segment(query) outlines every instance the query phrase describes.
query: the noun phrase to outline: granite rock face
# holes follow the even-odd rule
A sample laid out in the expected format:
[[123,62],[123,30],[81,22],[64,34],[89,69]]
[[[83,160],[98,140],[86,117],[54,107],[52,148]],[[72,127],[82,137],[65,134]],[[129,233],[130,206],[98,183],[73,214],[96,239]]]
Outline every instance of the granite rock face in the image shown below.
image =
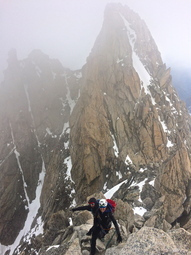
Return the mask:
[[[164,210],[166,220],[171,223],[184,212],[183,201],[190,196],[190,190],[187,189],[190,178],[190,117],[184,105],[179,99],[172,85],[170,72],[163,63],[156,45],[145,24],[140,18],[127,7],[119,5],[110,5],[106,8],[104,24],[101,31],[83,69],[82,87],[80,97],[73,111],[70,119],[71,133],[71,155],[73,164],[72,175],[81,198],[91,191],[95,192],[97,189],[110,188],[119,182],[116,177],[118,171],[122,180],[127,179],[131,176],[129,169],[132,165],[136,175],[144,165],[148,175],[152,175],[152,171],[155,171],[155,187],[159,197],[165,195]],[[131,158],[131,164],[125,159]]]
[[186,255],[191,254],[190,248],[188,247],[190,244],[190,239],[187,244],[186,246],[185,242],[189,239],[187,237],[191,235],[185,231],[180,236],[177,241],[176,239],[178,234],[179,235],[181,231],[174,230],[174,231],[168,233],[164,232],[161,230],[154,228],[143,227],[143,228],[129,237],[126,244],[122,247],[111,248],[107,250],[105,254],[107,255],[114,254],[119,254],[123,255],[128,254],[135,255],[147,254],[149,255],[154,254],[158,255],[163,254],[167,254],[172,255],[179,254]]
[[[131,239],[132,232],[141,233],[146,237],[149,228],[153,228],[152,236],[164,235],[168,243],[178,242],[177,236],[166,236],[168,232],[178,226],[188,235],[191,230],[191,170],[190,163],[191,141],[191,118],[186,108],[173,87],[170,69],[165,66],[155,43],[144,21],[128,7],[117,4],[108,4],[105,10],[104,23],[86,63],[81,70],[72,71],[63,67],[58,60],[51,59],[39,50],[33,50],[26,60],[18,61],[15,49],[10,52],[4,80],[0,87],[0,241],[1,245],[0,254],[10,250],[10,254],[26,254],[25,250],[42,254],[75,254],[78,250],[82,255],[89,251],[89,239],[84,237],[87,228],[85,219],[90,219],[87,214],[78,218],[71,215],[70,207],[85,202],[88,196],[97,193],[96,198],[112,196],[117,201],[118,209],[115,213],[123,234],[124,242]],[[164,242],[165,249],[173,254],[177,248],[175,243],[171,248]],[[119,254],[119,250],[125,249],[123,244],[117,248],[108,254]],[[178,254],[188,254],[181,250],[190,250],[182,246]],[[160,247],[156,248],[156,252],[162,247],[163,237]],[[74,218],[73,225],[70,220]]]

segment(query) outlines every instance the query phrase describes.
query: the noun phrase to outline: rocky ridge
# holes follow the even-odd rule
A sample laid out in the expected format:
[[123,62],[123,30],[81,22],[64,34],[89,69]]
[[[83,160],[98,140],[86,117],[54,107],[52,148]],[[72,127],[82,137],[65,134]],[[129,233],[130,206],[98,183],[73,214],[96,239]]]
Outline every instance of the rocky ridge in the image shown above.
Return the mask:
[[[165,254],[190,254],[190,244],[189,240],[191,229],[191,213],[190,209],[191,185],[190,153],[191,145],[190,134],[191,120],[185,105],[178,97],[172,83],[170,70],[165,67],[155,43],[143,20],[125,5],[111,4],[106,7],[104,23],[86,63],[82,70],[72,71],[63,67],[58,60],[53,60],[38,50],[34,50],[26,60],[18,61],[15,50],[10,52],[5,78],[0,88],[0,148],[1,152],[0,165],[0,230],[1,254],[11,254],[88,254],[89,240],[85,233],[91,224],[92,216],[87,211],[73,216],[68,209],[77,203],[84,203],[88,195],[102,191],[104,194],[96,194],[97,198],[108,195],[111,188],[115,187],[112,195],[118,205],[116,216],[123,234],[123,244],[106,249],[100,242],[100,251],[106,254],[126,254],[131,248],[131,253]],[[137,214],[137,208],[143,209],[144,214]],[[110,245],[116,245],[114,237]],[[151,238],[147,240],[148,232]]]

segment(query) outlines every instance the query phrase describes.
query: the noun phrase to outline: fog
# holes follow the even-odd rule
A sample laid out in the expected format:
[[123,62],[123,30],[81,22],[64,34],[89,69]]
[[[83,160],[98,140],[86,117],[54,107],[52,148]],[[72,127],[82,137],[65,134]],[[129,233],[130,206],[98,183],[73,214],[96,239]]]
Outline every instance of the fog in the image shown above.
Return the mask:
[[191,8],[191,0],[120,0],[116,1],[102,0],[0,0],[0,40],[1,44],[0,51],[0,82],[3,78],[3,71],[7,66],[7,56],[10,49],[15,48],[17,51],[17,55],[19,60],[26,58],[33,49],[40,49],[51,58],[58,58],[64,66],[73,69],[80,69],[85,62],[91,50],[102,25],[105,5],[110,2],[120,2],[127,5],[136,12],[146,23],[161,53],[163,61],[167,64],[167,67],[191,69],[191,52],[190,48],[191,42],[191,18],[190,14]]

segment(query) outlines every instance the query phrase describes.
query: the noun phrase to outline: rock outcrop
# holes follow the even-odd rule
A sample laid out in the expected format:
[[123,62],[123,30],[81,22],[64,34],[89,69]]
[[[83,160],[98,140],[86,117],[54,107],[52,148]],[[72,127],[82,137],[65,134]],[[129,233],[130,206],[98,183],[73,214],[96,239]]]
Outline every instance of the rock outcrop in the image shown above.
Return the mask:
[[[4,81],[1,85],[0,102],[0,117],[1,121],[0,126],[1,134],[0,139],[1,153],[0,170],[1,168],[0,189],[0,202],[1,206],[0,215],[1,220],[0,227],[0,240],[3,245],[8,245],[13,243],[18,234],[23,228],[29,216],[29,210],[36,210],[35,218],[43,214],[43,219],[47,219],[53,212],[70,206],[72,199],[72,195],[73,183],[68,172],[67,161],[69,154],[68,142],[69,142],[69,123],[70,112],[78,97],[79,88],[78,85],[78,72],[72,72],[63,68],[59,61],[55,60],[50,60],[48,56],[38,50],[34,50],[27,59],[19,62],[16,57],[9,60],[9,66],[5,73],[5,77]],[[72,92],[67,88],[71,85]],[[31,209],[34,203],[36,209]],[[41,206],[41,212],[37,213]]]
[[[190,234],[183,230],[182,229],[178,230],[171,231],[167,233],[155,228],[144,227],[136,233],[134,233],[128,238],[127,243],[123,246],[108,249],[105,254],[107,255],[118,254],[124,255],[127,254],[136,255],[147,254],[149,255],[154,254],[158,255],[163,254],[173,255],[178,254],[187,255],[191,254],[190,245]],[[179,236],[179,238],[176,237]]]

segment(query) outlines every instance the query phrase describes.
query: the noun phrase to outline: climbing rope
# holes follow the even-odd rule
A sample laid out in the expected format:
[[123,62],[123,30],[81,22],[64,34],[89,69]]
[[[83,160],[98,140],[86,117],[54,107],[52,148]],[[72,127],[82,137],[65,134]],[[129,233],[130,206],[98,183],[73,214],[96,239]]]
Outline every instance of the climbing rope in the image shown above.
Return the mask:
[[106,245],[106,249],[107,249],[110,243],[113,238],[113,237],[116,232],[116,230],[115,230],[112,235],[110,239],[109,240]]

